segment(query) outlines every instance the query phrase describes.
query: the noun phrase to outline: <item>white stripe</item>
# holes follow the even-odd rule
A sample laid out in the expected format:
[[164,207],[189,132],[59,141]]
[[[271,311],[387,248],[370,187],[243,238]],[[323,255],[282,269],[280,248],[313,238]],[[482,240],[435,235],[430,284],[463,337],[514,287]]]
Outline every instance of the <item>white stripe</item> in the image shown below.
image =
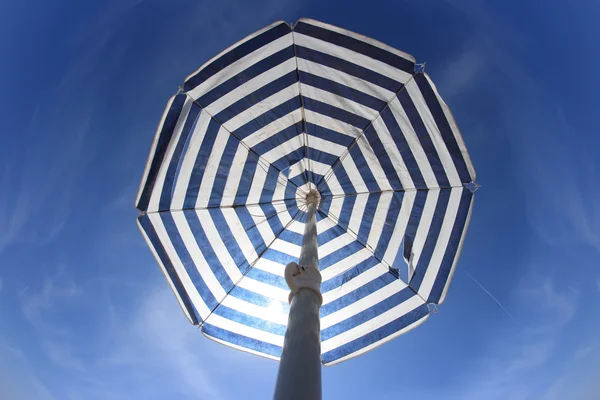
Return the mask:
[[363,220],[363,218],[369,195],[370,194],[360,194],[356,196],[356,200],[352,209],[350,220],[348,224],[348,230],[352,233],[357,236],[359,232],[361,223]]
[[202,227],[213,250],[218,257],[221,264],[233,283],[237,282],[242,276],[236,264],[222,240],[218,230],[214,224],[213,220],[208,210],[195,210]]
[[372,281],[389,272],[389,268],[380,263],[373,267],[363,272],[342,285],[334,289],[322,294],[323,298],[323,305],[328,304],[367,284]]
[[[404,162],[404,160],[397,146],[382,117],[380,116],[373,121],[373,127],[387,154],[400,180],[402,187],[406,189],[415,188],[415,186],[410,175],[410,173]],[[406,137],[406,133],[403,128],[402,132]],[[390,108],[394,103],[392,101]],[[435,179],[434,182],[434,187],[435,185]]]
[[374,250],[377,246],[383,229],[386,224],[386,218],[388,213],[392,198],[394,194],[393,192],[383,192],[380,196],[378,203],[375,210],[369,210],[369,214],[373,214],[373,220],[368,237],[367,242],[367,246]]
[[405,87],[413,102],[426,128],[441,161],[451,186],[462,186],[456,167],[442,137],[429,108],[427,105],[423,96],[415,81],[411,80]]
[[274,239],[277,233],[273,231],[269,223],[267,217],[260,206],[256,205],[257,206],[247,206],[248,211],[254,222],[256,227],[262,238],[266,246],[269,246]]
[[351,192],[358,193],[368,192],[369,190],[362,177],[362,175],[358,168],[357,168],[351,153],[349,153],[342,159],[341,166],[345,171],[353,187],[354,188],[348,188]]
[[325,53],[361,66],[393,79],[401,83],[405,83],[410,79],[412,75],[406,72],[391,66],[387,64],[346,48],[315,38],[294,32],[293,35],[295,44]]
[[254,328],[231,320],[223,317],[217,314],[212,313],[205,323],[205,325],[209,324],[234,333],[254,339],[279,346],[283,346],[284,337],[265,331]]
[[394,48],[386,44],[366,36],[332,25],[308,18],[302,18],[297,22],[302,22],[313,25],[332,31],[345,35],[364,42],[380,48],[387,51],[397,55],[414,63],[415,61],[414,57],[411,55]]
[[[278,251],[296,258],[299,258],[300,252],[301,247],[295,244],[279,239],[274,241],[270,247],[272,249]],[[278,275],[283,276],[283,271],[282,269]],[[276,264],[279,265],[281,268],[281,264]]]
[[260,203],[260,198],[262,194],[262,190],[264,187],[265,179],[266,181],[268,167],[266,165],[265,161],[261,162],[259,161],[256,166],[254,174],[252,178],[252,182],[247,197],[246,204],[255,204]]
[[[293,44],[291,33],[271,42],[247,55],[221,70],[187,93],[195,100],[213,88],[250,67],[258,62],[283,49]],[[232,50],[242,43],[237,43],[211,59],[195,72],[186,78],[186,82],[201,71],[213,61]],[[248,40],[247,37],[244,41]]]
[[221,200],[221,207],[225,207],[233,205],[236,197],[246,162],[249,157],[255,157],[254,155],[250,155],[247,149],[239,143],[230,167],[223,193]]
[[438,303],[439,304],[443,303],[445,299],[449,286],[454,274],[457,262],[460,256],[466,235],[467,229],[469,225],[472,213],[473,203],[474,205],[474,195],[471,200],[467,216],[461,238],[458,245],[457,251],[455,255],[451,269],[447,279],[442,293]]
[[411,258],[412,264],[416,267],[424,246],[432,222],[440,191],[440,189],[430,189],[427,193],[425,204],[420,218],[419,223],[413,244]]
[[[167,172],[182,131],[193,103],[190,98],[186,98],[186,101],[176,123],[173,134],[169,143],[155,181],[148,207],[148,212],[157,211],[159,207],[160,200],[164,186]],[[171,190],[171,188],[167,188],[167,190]]]
[[338,156],[342,155],[347,151],[347,147],[327,140],[326,139],[311,135],[307,135],[308,144],[310,148],[314,149]]
[[386,251],[383,257],[383,261],[389,266],[393,266],[396,257],[405,234],[406,229],[413,205],[417,192],[414,190],[404,192],[404,193],[400,210],[396,221],[394,225],[394,230],[387,246]]
[[176,298],[180,306],[190,323],[193,323],[193,320],[178,292],[157,252],[138,219],[137,221],[138,227],[141,232],[153,255],[160,267],[162,272],[170,286],[172,291]]
[[218,132],[212,150],[208,159],[206,162],[206,168],[204,172],[200,186],[199,193],[202,195],[198,195],[195,208],[206,208],[208,205],[212,191],[216,174],[219,168],[224,151],[230,135],[231,134],[221,127]]
[[429,161],[412,125],[409,120],[397,96],[390,104],[390,108],[407,142],[420,170],[426,185],[429,188],[438,187],[438,183]]
[[393,308],[362,324],[356,327],[346,331],[321,343],[321,350],[322,354],[342,346],[371,332],[405,315],[423,304],[423,300],[418,296],[413,296],[413,297]]
[[[301,109],[298,109],[270,123],[242,140],[242,142],[250,148],[252,148],[258,144],[282,131],[287,128],[302,120],[302,114]],[[283,93],[281,91],[277,94]]]
[[429,313],[422,318],[420,320],[416,321],[402,329],[380,340],[362,348],[361,348],[354,352],[345,356],[330,362],[323,364],[326,366],[331,366],[365,353],[372,350],[377,347],[388,342],[401,335],[406,333],[411,330],[417,327],[427,320],[429,316]]
[[355,241],[355,239],[350,235],[345,233],[341,235],[318,247],[318,254],[320,258],[326,257],[327,255],[331,254],[345,246]]
[[[211,104],[204,108],[212,115],[216,115],[228,107],[240,100],[245,98],[250,94],[296,69],[295,58],[291,58],[253,78],[235,89],[228,92],[223,96],[219,98]],[[295,82],[292,87],[298,90],[298,86]],[[252,117],[247,120],[253,119]]]
[[377,98],[386,102],[396,95],[395,93],[387,89],[357,77],[324,65],[300,58],[297,58],[298,69],[327,79],[343,85],[348,86]]
[[[376,181],[378,186],[381,191],[391,190],[392,188],[386,175],[378,159],[365,136],[363,135],[357,140],[356,144],[364,157],[366,162],[367,163],[365,167],[369,169],[373,175]],[[395,162],[393,166],[396,166]]]
[[278,287],[275,287],[265,283],[258,281],[247,276],[246,276],[236,285],[242,288],[248,290],[266,297],[281,301],[287,303],[288,299],[289,291],[284,290]]
[[[277,276],[284,277],[285,265],[269,260],[263,257],[261,257],[252,267],[272,274]],[[277,239],[275,242],[279,242]],[[269,248],[273,248],[272,246]],[[299,249],[298,252],[299,255]]]
[[261,157],[267,161],[267,162],[272,163],[293,152],[303,147],[301,135],[298,135],[282,143],[276,147],[263,154]]
[[372,256],[371,252],[365,248],[363,248],[348,257],[346,257],[334,264],[325,269],[321,270],[322,280],[326,281],[356,266],[356,265]]
[[221,285],[208,265],[196,241],[185,216],[183,212],[179,211],[180,212],[172,212],[172,216],[179,233],[179,235],[184,243],[186,248],[194,263],[195,268],[196,268],[209,289],[217,301],[218,302],[222,300],[226,295],[226,290],[231,289],[229,288],[224,289]]
[[447,249],[456,218],[462,195],[463,188],[456,188],[451,190],[447,208],[438,238],[430,261],[419,289],[419,293],[424,299],[428,299],[436,279],[444,256]]
[[254,355],[260,356],[269,359],[276,361],[280,361],[280,357],[276,357],[270,354],[260,352],[247,347],[244,347],[221,339],[210,335],[203,331],[202,329],[201,332],[205,337],[218,343],[232,348],[238,350]]
[[350,318],[369,308],[384,301],[407,287],[405,283],[400,280],[394,280],[389,284],[374,292],[333,313],[321,318],[321,330],[323,330],[349,318]]
[[[288,314],[283,311],[275,307],[262,307],[248,302],[231,295],[229,295],[223,300],[222,305],[243,313],[251,316],[282,325],[287,326]],[[273,304],[279,304],[274,302],[273,302]]]
[[297,82],[285,88],[265,99],[255,104],[249,108],[230,119],[223,124],[227,129],[233,132],[240,127],[269,111],[275,107],[289,100],[299,96],[299,90]]
[[155,213],[156,214],[147,214],[150,221],[154,227],[157,235],[179,278],[187,294],[203,320],[205,320],[210,314],[210,310],[204,301],[187,273],[178,256],[176,251],[173,246],[159,214]]
[[173,197],[172,209],[182,209],[192,173],[195,167],[197,157],[202,144],[211,119],[210,115],[203,110],[202,110],[199,116],[193,131],[189,140],[189,144],[186,152],[183,156],[183,160],[177,180]]
[[323,127],[348,136],[353,137],[357,137],[362,131],[358,128],[354,126],[344,122],[322,114],[315,112],[311,110],[305,109],[304,112],[306,122]]
[[257,253],[242,224],[234,208],[222,208],[221,211],[226,222],[241,251],[250,265],[255,262],[259,255]]
[[457,142],[463,158],[464,158],[468,170],[472,180],[474,181],[476,177],[476,173],[465,144],[461,134],[454,118],[449,108],[445,102],[439,94],[435,85],[426,72],[424,75],[432,88],[442,108],[447,121],[448,121],[450,127]]
[[[301,88],[302,96],[308,98],[316,100],[338,108],[362,117],[368,120],[371,120],[377,116],[379,110],[375,110],[349,99],[327,91],[301,83]],[[363,128],[362,126],[357,128]]]
[[144,188],[146,184],[151,166],[154,159],[158,142],[161,136],[161,132],[165,121],[167,116],[176,96],[176,94],[169,99],[159,122],[151,147],[149,156],[146,163],[142,179],[139,186],[135,204],[137,206],[141,198]]

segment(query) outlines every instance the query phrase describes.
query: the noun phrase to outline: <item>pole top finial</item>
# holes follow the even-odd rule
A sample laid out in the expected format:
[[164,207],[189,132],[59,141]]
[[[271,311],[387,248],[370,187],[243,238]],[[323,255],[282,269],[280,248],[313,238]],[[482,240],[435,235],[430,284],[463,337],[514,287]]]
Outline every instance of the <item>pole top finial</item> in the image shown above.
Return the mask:
[[307,194],[305,198],[307,206],[311,204],[312,204],[316,207],[317,207],[320,201],[320,195],[318,191],[314,189],[311,189]]

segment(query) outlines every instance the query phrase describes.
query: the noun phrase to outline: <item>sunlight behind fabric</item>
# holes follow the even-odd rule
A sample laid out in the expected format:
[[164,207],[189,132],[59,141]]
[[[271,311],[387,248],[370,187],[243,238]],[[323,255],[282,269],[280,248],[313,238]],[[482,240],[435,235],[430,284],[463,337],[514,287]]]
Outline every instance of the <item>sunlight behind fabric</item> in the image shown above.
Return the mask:
[[275,359],[280,358],[289,310],[285,266],[299,257],[306,218],[306,195],[313,189],[321,196],[317,211],[318,252],[323,302],[320,312],[322,361],[326,366],[357,356],[423,323],[429,315],[428,304],[442,303],[454,272],[470,216],[474,196],[467,186],[475,180],[475,172],[453,117],[428,76],[416,67],[413,57],[367,37],[312,20],[302,19],[294,27],[279,21],[255,33],[215,57],[186,79],[181,92],[170,99],[157,131],[136,202],[141,229],[188,319],[210,338],[233,347]]

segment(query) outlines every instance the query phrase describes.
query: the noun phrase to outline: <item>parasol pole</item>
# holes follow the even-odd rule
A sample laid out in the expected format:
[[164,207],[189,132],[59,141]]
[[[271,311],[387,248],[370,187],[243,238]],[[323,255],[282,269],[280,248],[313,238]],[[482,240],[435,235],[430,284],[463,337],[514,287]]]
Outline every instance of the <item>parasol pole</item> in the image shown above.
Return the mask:
[[289,299],[291,305],[274,395],[274,400],[321,400],[321,359],[319,310],[322,303],[322,297],[320,291],[321,277],[318,267],[318,251],[316,217],[316,211],[319,203],[320,197],[317,191],[311,190],[306,197],[307,216],[299,261],[299,265],[293,262],[287,265],[285,271],[286,281],[291,291]]

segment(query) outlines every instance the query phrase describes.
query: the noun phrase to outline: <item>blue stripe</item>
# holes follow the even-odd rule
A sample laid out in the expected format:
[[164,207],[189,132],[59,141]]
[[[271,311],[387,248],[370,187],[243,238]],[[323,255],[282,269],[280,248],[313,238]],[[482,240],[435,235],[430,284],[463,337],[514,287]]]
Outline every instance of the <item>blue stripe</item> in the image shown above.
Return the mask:
[[191,90],[201,84],[208,79],[225,68],[249,54],[262,47],[282,37],[291,32],[291,28],[286,23],[282,23],[243,43],[215,60],[205,67],[195,75],[186,81],[183,88],[187,91]]
[[415,74],[415,80],[435,121],[446,146],[453,160],[462,183],[467,183],[472,180],[468,168],[457,141],[454,135],[440,103],[433,89],[423,73]]
[[428,193],[428,191],[418,190],[415,197],[403,239],[404,249],[404,258],[407,262],[411,259],[412,248],[418,227],[422,216],[425,203]]
[[300,121],[283,129],[272,136],[258,143],[254,146],[251,149],[261,156],[280,145],[289,140],[302,134],[302,122]]
[[175,183],[179,174],[180,169],[183,162],[185,153],[189,145],[192,136],[191,133],[196,125],[199,114],[200,115],[201,109],[193,103],[188,114],[183,128],[166,173],[159,204],[159,210],[165,210],[169,209],[175,187]]
[[381,190],[372,172],[370,167],[359,146],[355,145],[348,151],[357,169],[360,173],[361,177],[365,184],[369,192],[376,192]]
[[378,259],[383,260],[385,253],[387,250],[394,231],[401,208],[404,195],[404,192],[393,192],[383,228],[379,240],[375,249],[374,254]]
[[313,111],[347,123],[360,129],[364,128],[371,122],[368,119],[331,105],[305,96],[303,96],[303,101],[305,109]]
[[212,89],[197,99],[196,102],[205,108],[220,98],[248,82],[252,79],[289,59],[294,57],[294,50],[292,44],[290,46],[275,53],[263,59],[241,72],[235,75]]
[[354,142],[355,138],[332,130],[324,127],[307,122],[306,125],[306,131],[310,136],[314,136],[343,146],[348,147]]
[[413,182],[413,183],[417,189],[422,189],[427,188],[427,186],[414,156],[406,139],[405,135],[402,131],[393,114],[391,109],[388,107],[381,111],[381,116],[392,138],[396,144],[396,146],[407,168]]
[[267,308],[273,306],[280,310],[284,313],[289,313],[290,306],[287,302],[283,302],[266,296],[262,294],[256,293],[238,286],[236,286],[229,294],[229,295],[252,304],[256,305],[260,307]]
[[301,106],[300,97],[297,96],[272,108],[264,113],[235,130],[233,133],[238,139],[242,140],[257,131],[263,128],[272,122],[302,107]]
[[196,203],[204,173],[208,165],[208,161],[214,145],[215,140],[218,134],[220,127],[219,123],[212,119],[210,120],[194,164],[188,185],[184,202],[184,209],[191,209],[195,208]]
[[197,325],[203,321],[190,299],[176,271],[171,262],[169,257],[164,248],[147,214],[141,214],[138,218],[140,225],[146,234],[152,246],[157,254],[173,285],[187,312],[190,316],[194,325]]
[[317,235],[317,241],[319,248],[332,240],[333,240],[345,234],[347,232],[339,225],[337,224],[322,232]]
[[303,235],[292,231],[288,229],[286,229],[279,235],[278,239],[296,245],[301,246],[302,244]]
[[[262,102],[269,97],[296,83],[297,81],[297,72],[294,70],[272,81],[253,92],[248,94],[242,98],[215,115],[215,119],[223,124],[242,113],[246,111],[255,105]],[[269,120],[271,122],[278,118]]]
[[429,266],[431,258],[436,246],[447,209],[450,195],[450,189],[442,189],[439,194],[433,216],[421,254],[420,254],[418,263],[415,268],[415,273],[410,282],[410,286],[416,291],[418,291]]
[[463,189],[461,198],[457,213],[457,215],[443,259],[435,281],[427,302],[438,303],[448,280],[450,273],[456,257],[457,257],[461,239],[466,232],[467,219],[472,200],[474,196],[468,189]]
[[225,191],[225,187],[228,179],[230,170],[232,166],[234,157],[241,142],[231,135],[228,135],[226,144],[220,159],[218,165],[211,190],[208,203],[208,207],[216,207],[220,206]]
[[201,250],[207,264],[226,293],[235,285],[230,278],[223,267],[218,256],[214,251],[202,226],[199,218],[195,210],[184,210],[183,212],[186,219],[196,241],[198,246]]
[[222,341],[260,353],[269,355],[275,357],[281,357],[282,348],[278,346],[241,335],[222,329],[210,324],[204,324],[202,327],[202,332],[208,336]]
[[297,57],[321,64],[356,77],[386,89],[394,93],[398,92],[403,86],[403,84],[391,78],[353,63],[349,61],[321,52],[301,46],[295,45]]
[[180,94],[175,96],[168,110],[159,134],[156,147],[143,190],[136,208],[142,211],[147,211],[151,195],[162,163],[179,117],[185,102],[186,95]]
[[350,100],[377,111],[381,110],[386,104],[386,102],[368,94],[353,88],[307,72],[299,71],[300,81],[302,83],[337,95]]
[[[390,187],[394,190],[402,190],[403,188],[401,181],[391,160],[373,125],[371,125],[364,131],[364,136],[371,148],[385,174]],[[417,167],[416,173],[420,176],[420,172]],[[413,157],[412,162],[416,165],[416,163]],[[397,145],[399,141],[395,140]],[[409,167],[409,172],[413,172],[410,169]],[[412,158],[412,153],[409,154]],[[412,165],[413,169],[415,165]]]
[[[414,292],[410,288],[406,287],[393,295],[351,317],[325,329],[321,330],[321,340],[325,341],[346,331],[354,328],[376,317],[415,296]],[[375,293],[376,288],[370,293]],[[389,273],[385,275],[394,276]]]
[[294,27],[294,31],[305,35],[329,42],[348,49],[365,55],[369,57],[380,61],[411,74],[414,72],[414,62],[406,59],[384,49],[340,33],[302,22],[298,22]]
[[[339,162],[332,166],[332,171],[335,176],[338,183],[344,194],[349,195],[353,195],[357,193],[358,189],[354,187],[354,186],[342,162]],[[320,192],[321,182],[318,183],[318,188]],[[338,194],[343,194],[341,193],[335,193]]]
[[264,241],[262,237],[250,212],[247,207],[236,207],[235,210],[237,216],[240,222],[244,228],[246,234],[250,240],[252,244],[256,250],[257,254],[261,254],[265,250],[267,245]]
[[329,363],[349,355],[372,344],[376,343],[422,319],[428,315],[428,309],[425,303],[410,312],[383,326],[363,336],[348,343],[323,354],[322,355],[322,362]]
[[246,272],[253,260],[248,260],[239,246],[237,241],[226,220],[222,208],[212,208],[208,210],[209,214],[225,247],[242,275]]
[[275,323],[243,313],[223,305],[220,305],[215,311],[216,314],[222,317],[249,327],[257,329],[266,332],[282,336],[285,336],[286,326]]
[[252,153],[248,153],[242,172],[236,195],[234,202],[234,205],[244,205],[247,203],[248,197],[255,173],[257,166],[258,166],[257,159]]
[[364,248],[362,244],[357,241],[354,241],[344,246],[332,253],[324,257],[319,260],[319,264],[320,270],[324,270],[344,259],[353,255]]
[[[246,277],[256,280],[260,282],[271,286],[280,288],[284,290],[289,290],[289,288],[283,277],[261,270],[257,268],[251,268],[246,275]],[[281,266],[284,270],[286,263]]]
[[372,228],[374,217],[374,215],[377,210],[381,194],[382,193],[377,192],[368,194],[367,201],[363,213],[358,233],[357,238],[362,244],[366,245],[368,241],[368,238]]
[[398,94],[398,98],[415,132],[431,166],[439,186],[442,187],[446,187],[450,186],[445,170],[425,125],[421,117],[408,92],[409,91],[403,91]]
[[216,299],[201,276],[181,237],[180,233],[176,225],[171,212],[161,212],[160,216],[174,249],[175,249],[178,256],[190,279],[198,291],[201,297],[211,311],[218,306],[220,299]]

